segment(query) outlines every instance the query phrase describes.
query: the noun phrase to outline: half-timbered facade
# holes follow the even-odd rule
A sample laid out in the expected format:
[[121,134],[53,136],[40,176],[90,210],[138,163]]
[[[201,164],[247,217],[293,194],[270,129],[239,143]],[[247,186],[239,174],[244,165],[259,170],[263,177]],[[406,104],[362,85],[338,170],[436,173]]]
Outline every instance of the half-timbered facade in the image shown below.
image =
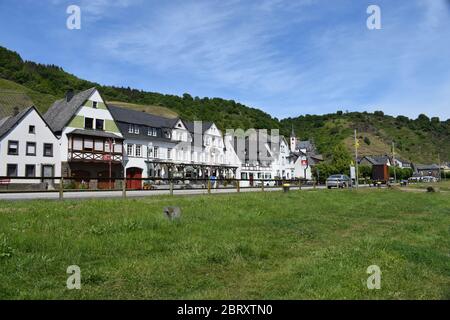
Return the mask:
[[69,91],[64,99],[55,102],[44,117],[60,140],[61,169],[61,175],[72,178],[79,183],[89,184],[93,187],[104,188],[111,188],[115,181],[108,178],[123,177],[123,138],[113,118],[100,94],[96,88],[92,88],[74,95]]

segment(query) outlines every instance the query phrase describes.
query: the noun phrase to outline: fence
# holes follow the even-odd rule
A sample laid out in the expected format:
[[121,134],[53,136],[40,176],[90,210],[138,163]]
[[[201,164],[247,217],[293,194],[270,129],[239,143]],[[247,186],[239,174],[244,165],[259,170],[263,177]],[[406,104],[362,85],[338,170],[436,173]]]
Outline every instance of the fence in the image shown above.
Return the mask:
[[0,177],[0,193],[39,193],[44,192],[55,193],[59,193],[59,198],[63,200],[65,192],[112,192],[110,191],[122,192],[122,196],[126,197],[129,191],[146,193],[151,192],[165,192],[171,195],[183,190],[203,190],[210,194],[217,190],[231,190],[239,192],[248,189],[258,189],[262,191],[287,188],[300,189],[307,186],[315,188],[317,185],[313,182],[302,179],[243,179],[207,178],[117,178],[109,177],[105,178],[85,179],[66,177]]

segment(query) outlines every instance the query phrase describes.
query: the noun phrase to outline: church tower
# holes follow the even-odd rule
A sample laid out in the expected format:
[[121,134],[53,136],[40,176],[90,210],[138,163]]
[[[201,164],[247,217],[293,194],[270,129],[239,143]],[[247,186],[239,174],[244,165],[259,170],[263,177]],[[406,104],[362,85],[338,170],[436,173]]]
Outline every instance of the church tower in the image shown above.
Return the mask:
[[292,126],[292,130],[290,140],[290,148],[291,152],[295,152],[297,148],[297,138],[295,134],[293,124]]

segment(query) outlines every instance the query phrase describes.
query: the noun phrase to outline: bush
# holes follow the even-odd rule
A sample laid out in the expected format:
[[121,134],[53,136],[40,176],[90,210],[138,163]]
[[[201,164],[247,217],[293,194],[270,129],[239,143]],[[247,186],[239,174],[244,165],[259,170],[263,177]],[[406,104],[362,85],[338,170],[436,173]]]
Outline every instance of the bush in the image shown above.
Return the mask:
[[371,143],[370,139],[367,137],[366,138],[365,136],[364,141],[367,145],[370,145]]
[[371,179],[372,175],[372,167],[367,165],[361,165],[363,166],[359,166],[358,170],[359,174],[359,178],[362,179],[367,178]]
[[[396,167],[395,169],[395,173],[397,178],[397,180],[406,180],[413,176],[413,170],[408,168],[400,168]],[[389,167],[389,173],[391,178],[394,178],[394,167],[390,166],[392,167]]]

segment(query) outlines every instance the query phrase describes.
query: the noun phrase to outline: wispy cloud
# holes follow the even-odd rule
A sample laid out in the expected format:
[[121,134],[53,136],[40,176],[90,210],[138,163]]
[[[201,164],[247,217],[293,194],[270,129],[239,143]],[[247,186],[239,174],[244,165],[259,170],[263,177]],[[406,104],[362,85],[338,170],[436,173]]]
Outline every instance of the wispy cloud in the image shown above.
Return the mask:
[[[416,0],[404,1],[376,0],[382,11],[382,31],[369,31],[366,27],[366,7],[374,1],[330,0],[230,0],[226,1],[212,0],[113,0],[51,0],[60,6],[51,12],[56,18],[65,4],[78,4],[82,7],[83,29],[75,33],[44,30],[40,38],[46,40],[28,52],[46,52],[45,61],[62,61],[71,66],[71,72],[99,82],[171,93],[189,92],[195,95],[231,98],[262,109],[278,117],[294,116],[306,113],[326,113],[338,110],[369,110],[380,109],[392,114],[403,114],[414,117],[423,112],[450,118],[450,41],[450,0]],[[25,29],[12,17],[8,23],[18,23],[17,30]],[[20,41],[27,44],[29,35],[25,33]],[[39,1],[38,9],[47,7]]]
[[[279,10],[285,10],[289,8],[279,6],[281,1],[267,0],[256,4],[235,5],[240,1],[223,2],[213,1],[180,2],[163,8],[149,23],[135,26],[128,31],[110,35],[101,41],[105,49],[112,53],[118,58],[163,70],[194,72],[194,76],[215,81],[220,86],[238,86],[243,89],[258,88],[272,92],[285,91],[301,83],[300,73],[296,70],[294,61],[284,58],[284,53],[273,45],[272,41],[283,36],[288,24],[301,22],[302,16],[296,16],[288,22],[285,16],[275,14]],[[296,6],[308,4],[312,1],[297,2]]]

